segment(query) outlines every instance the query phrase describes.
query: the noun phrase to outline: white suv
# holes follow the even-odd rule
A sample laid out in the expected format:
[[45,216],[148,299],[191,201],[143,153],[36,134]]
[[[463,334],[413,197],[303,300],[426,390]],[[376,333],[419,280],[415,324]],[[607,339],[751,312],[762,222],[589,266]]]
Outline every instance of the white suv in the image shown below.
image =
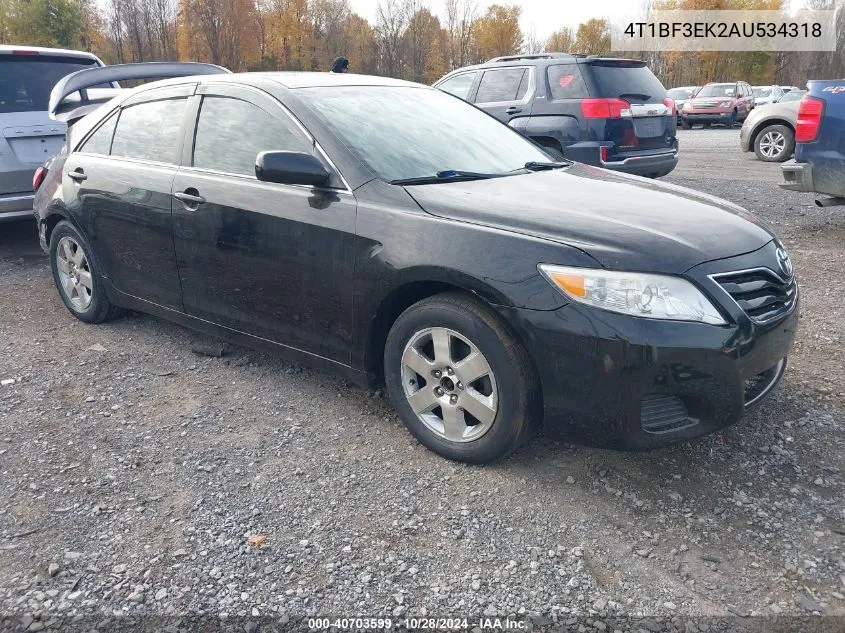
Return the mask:
[[0,45],[0,221],[33,215],[33,176],[38,166],[58,152],[65,140],[66,124],[48,118],[48,100],[53,87],[62,77],[79,70],[105,64],[92,53],[68,50],[9,45]]

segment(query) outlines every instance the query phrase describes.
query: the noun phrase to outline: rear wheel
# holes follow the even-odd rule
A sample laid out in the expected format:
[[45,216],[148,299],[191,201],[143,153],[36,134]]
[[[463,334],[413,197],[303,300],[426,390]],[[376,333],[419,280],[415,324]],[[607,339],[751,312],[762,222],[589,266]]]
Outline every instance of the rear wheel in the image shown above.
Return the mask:
[[388,336],[384,356],[385,380],[388,393],[403,423],[420,442],[433,451],[447,458],[472,463],[488,462],[508,454],[523,442],[538,419],[539,393],[538,382],[526,352],[489,308],[475,299],[460,294],[448,293],[428,298],[408,308],[395,322]]
[[782,162],[788,159],[793,153],[795,144],[793,131],[787,127],[782,125],[771,125],[760,131],[755,138],[754,147],[755,154],[761,161],[768,162]]
[[705,122],[704,121],[703,126],[705,129],[709,129],[711,127],[711,123],[709,122]]
[[69,221],[60,221],[51,233],[50,246],[50,259],[55,284],[64,303],[71,313],[79,320],[90,323],[97,323],[112,319],[119,315],[122,310],[110,303],[106,295],[99,269],[90,246],[80,232]]

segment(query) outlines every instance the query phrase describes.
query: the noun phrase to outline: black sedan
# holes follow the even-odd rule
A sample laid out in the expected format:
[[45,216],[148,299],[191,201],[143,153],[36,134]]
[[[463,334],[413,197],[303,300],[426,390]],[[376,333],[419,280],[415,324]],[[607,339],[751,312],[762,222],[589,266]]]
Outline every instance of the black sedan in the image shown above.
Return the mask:
[[[312,73],[220,74],[172,78],[130,90],[72,126],[66,149],[49,164],[35,200],[41,244],[49,253],[59,294],[72,315],[91,324],[112,318],[128,307],[262,349],[278,350],[372,386],[383,382],[404,424],[427,447],[452,459],[481,463],[503,456],[540,427],[580,442],[623,448],[650,448],[705,434],[735,422],[770,391],[783,375],[798,321],[798,290],[788,256],[772,231],[740,207],[698,192],[578,164],[555,162],[538,146],[473,106],[435,89],[387,78]],[[64,90],[102,81],[95,70],[84,76]],[[54,113],[65,94],[54,94]]]

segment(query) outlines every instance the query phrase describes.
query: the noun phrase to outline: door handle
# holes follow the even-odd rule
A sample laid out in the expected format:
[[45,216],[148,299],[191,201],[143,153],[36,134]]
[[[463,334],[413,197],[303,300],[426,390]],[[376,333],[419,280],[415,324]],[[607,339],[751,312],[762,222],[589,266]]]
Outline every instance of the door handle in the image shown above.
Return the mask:
[[506,114],[510,115],[520,113],[523,109],[513,106],[510,107],[506,109]]
[[196,206],[206,202],[205,198],[199,195],[199,193],[196,189],[190,188],[182,192],[175,192],[173,196],[182,201],[186,208],[196,208]]
[[81,168],[77,168],[77,169],[68,173],[68,177],[72,179],[77,182],[81,182],[87,179],[87,176]]

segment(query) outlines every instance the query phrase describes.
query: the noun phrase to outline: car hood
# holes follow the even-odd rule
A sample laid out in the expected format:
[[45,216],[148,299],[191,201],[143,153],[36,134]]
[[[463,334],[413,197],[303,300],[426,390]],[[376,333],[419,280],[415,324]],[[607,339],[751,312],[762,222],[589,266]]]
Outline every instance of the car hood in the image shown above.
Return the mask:
[[770,228],[742,208],[727,201],[682,187],[617,173],[577,163],[569,168],[494,179],[405,187],[424,210],[435,216],[473,223],[556,241],[581,249],[607,268],[679,274],[700,263],[746,253],[758,249],[775,237]]

